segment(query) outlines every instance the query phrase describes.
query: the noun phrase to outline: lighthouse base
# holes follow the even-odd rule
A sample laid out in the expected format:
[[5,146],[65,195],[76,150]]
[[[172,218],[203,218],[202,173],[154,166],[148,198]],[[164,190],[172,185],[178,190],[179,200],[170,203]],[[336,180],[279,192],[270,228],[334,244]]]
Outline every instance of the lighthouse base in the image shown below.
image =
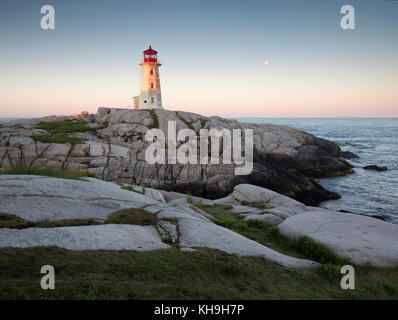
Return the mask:
[[161,94],[157,92],[143,92],[142,94],[133,98],[134,105],[134,109],[163,109],[161,97]]

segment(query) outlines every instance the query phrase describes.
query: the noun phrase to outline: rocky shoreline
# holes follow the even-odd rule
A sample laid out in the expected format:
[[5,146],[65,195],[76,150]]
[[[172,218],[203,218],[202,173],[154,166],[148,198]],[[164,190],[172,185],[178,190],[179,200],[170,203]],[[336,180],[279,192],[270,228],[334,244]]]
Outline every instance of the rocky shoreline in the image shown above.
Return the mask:
[[[375,266],[398,266],[398,226],[393,224],[369,217],[308,206],[267,189],[247,184],[237,185],[231,194],[221,199],[213,200],[189,196],[179,193],[140,187],[103,181],[93,178],[82,178],[78,180],[31,175],[0,175],[0,221],[10,220],[7,227],[0,227],[0,248],[8,247],[23,248],[42,246],[55,246],[71,250],[124,250],[147,251],[175,248],[184,251],[193,251],[203,248],[215,249],[240,256],[262,256],[280,265],[291,268],[313,268],[319,266],[319,261],[296,258],[273,249],[272,245],[265,245],[241,235],[214,222],[215,217],[203,210],[207,208],[227,208],[229,214],[239,215],[244,221],[265,222],[278,228],[281,235],[291,239],[297,239],[306,236],[328,247],[341,256],[358,265],[363,265],[369,262]],[[137,220],[122,220],[129,216]]]
[[[163,190],[188,193],[210,199],[222,198],[230,194],[237,185],[245,183],[267,188],[297,200],[307,205],[317,206],[321,201],[340,198],[338,194],[328,191],[316,182],[315,178],[338,176],[353,173],[352,166],[345,160],[338,144],[314,136],[299,130],[279,125],[242,123],[217,117],[206,117],[193,113],[163,110],[142,110],[99,108],[96,114],[83,113],[75,116],[53,116],[37,119],[19,120],[0,124],[0,170],[25,167],[46,167],[89,171],[102,180],[126,183]],[[239,176],[234,174],[234,165],[182,165],[178,164],[150,165],[144,159],[145,150],[148,144],[144,139],[147,129],[159,128],[167,132],[167,121],[176,121],[177,129],[189,128],[197,132],[201,129],[254,129],[254,159],[253,172],[246,176]],[[55,121],[78,121],[83,124],[82,130],[58,132],[43,124],[51,124]]]
[[[83,113],[79,115],[14,121],[0,124],[0,197],[0,213],[4,221],[0,231],[0,247],[15,247],[56,246],[72,250],[134,250],[143,251],[174,248],[191,251],[200,248],[209,248],[243,256],[262,256],[283,266],[297,268],[315,268],[319,261],[300,259],[283,254],[213,222],[214,217],[200,208],[204,205],[215,210],[228,207],[226,214],[239,215],[241,221],[259,220],[276,227],[282,236],[292,240],[305,236],[328,247],[338,254],[359,265],[369,262],[376,266],[398,266],[398,237],[397,226],[381,220],[345,212],[339,212],[317,207],[320,201],[340,197],[316,183],[315,178],[337,176],[353,173],[352,167],[344,158],[353,158],[354,154],[344,154],[336,143],[319,138],[299,130],[279,125],[241,123],[216,117],[205,117],[192,113],[161,110],[136,110],[100,108],[96,114]],[[144,156],[148,143],[144,137],[148,129],[158,128],[167,133],[167,121],[175,121],[178,129],[188,128],[197,132],[201,129],[252,129],[254,145],[253,173],[246,176],[235,175],[234,164],[209,165],[147,164]],[[81,178],[74,180],[23,174],[34,169],[54,168],[60,173],[72,170],[87,172],[97,178]],[[144,218],[144,225],[134,221],[123,221],[127,216]],[[12,175],[12,169],[21,171],[23,175]]]

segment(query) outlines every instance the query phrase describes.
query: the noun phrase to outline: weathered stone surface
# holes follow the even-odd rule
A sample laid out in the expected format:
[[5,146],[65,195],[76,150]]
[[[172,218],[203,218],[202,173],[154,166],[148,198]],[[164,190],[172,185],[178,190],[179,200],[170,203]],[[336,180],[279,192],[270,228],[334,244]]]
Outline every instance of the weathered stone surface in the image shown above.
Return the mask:
[[21,230],[0,228],[0,247],[16,247],[23,248],[39,246],[56,246],[71,250],[127,250],[146,251],[171,248],[166,243],[162,242],[160,237],[156,230],[153,226],[123,225],[106,224],[108,225],[66,227],[52,228],[30,228]]
[[253,220],[259,220],[267,222],[275,226],[276,226],[283,222],[285,220],[280,217],[272,214],[247,214],[249,215],[245,215],[243,219],[244,221]]
[[187,203],[175,205],[171,203],[161,202],[135,192],[123,190],[120,185],[91,178],[85,178],[85,181],[61,179],[47,177],[15,175],[0,175],[0,212],[6,212],[31,221],[71,219],[76,218],[91,218],[104,219],[110,214],[122,208],[144,207],[149,212],[156,213],[159,221],[155,226],[119,225],[108,225],[50,228],[30,228],[19,230],[14,229],[0,228],[0,247],[15,247],[56,246],[72,250],[147,250],[166,249],[172,246],[186,250],[193,250],[200,247],[205,247],[217,249],[230,253],[234,253],[244,256],[262,256],[284,266],[298,268],[309,268],[317,266],[315,262],[286,256],[213,223],[209,214],[198,208]]
[[239,205],[234,204],[232,207],[231,211],[239,213],[246,214],[260,215],[265,211],[254,207]]
[[230,230],[206,221],[196,220],[180,219],[179,224],[181,234],[180,241],[181,246],[188,247],[204,247],[222,250],[231,254],[237,254],[241,256],[263,256],[270,260],[287,267],[298,268],[309,268],[317,266],[318,264],[312,261],[290,257],[279,253],[262,245],[257,242],[246,238]]
[[306,209],[305,207],[295,206],[291,206],[287,207],[277,207],[272,209],[268,209],[267,212],[277,216],[281,218],[285,219],[291,216],[302,213],[306,211]]
[[377,266],[398,266],[398,226],[381,220],[369,217],[347,213],[336,212],[327,210],[307,212],[290,217],[278,226],[282,234],[291,238],[295,238],[304,235],[308,236],[320,242],[325,244],[336,251],[340,255],[348,257],[355,263],[362,264],[369,262]]
[[16,215],[24,219],[32,221],[48,220],[58,220],[82,218],[105,218],[112,213],[125,208],[136,208],[152,204],[159,204],[159,202],[150,198],[137,193],[121,189],[118,185],[91,178],[86,178],[87,181],[83,181],[34,176],[10,175],[0,175],[0,212],[5,212]]
[[[43,144],[30,138],[33,135],[50,134],[44,130],[33,128],[40,122],[65,120],[74,118],[69,116],[51,116],[39,119],[20,120],[6,124],[0,128],[0,146],[6,146],[5,150],[0,150],[0,168],[19,167],[24,166],[66,168],[85,170],[95,173],[101,179],[139,185],[144,187],[192,194],[207,199],[214,199],[224,197],[231,193],[234,186],[244,183],[262,186],[295,198],[309,205],[317,205],[321,201],[338,196],[326,190],[308,177],[327,176],[346,173],[351,166],[343,160],[339,160],[340,149],[337,144],[313,136],[302,131],[282,126],[267,124],[250,124],[214,117],[205,117],[194,113],[163,110],[136,110],[100,108],[96,115],[81,113],[78,117],[88,123],[90,127],[99,128],[96,132],[79,132],[71,135],[87,141],[74,146],[67,144]],[[145,149],[150,144],[143,139],[148,129],[157,127],[167,132],[168,121],[175,121],[178,129],[191,128],[197,132],[201,129],[254,129],[254,166],[252,174],[245,176],[235,176],[234,165],[150,165],[145,160]],[[99,126],[108,123],[108,127],[103,129]]]
[[237,201],[245,203],[245,202],[250,203],[263,203],[268,204],[272,206],[277,206],[290,207],[288,206],[297,207],[306,207],[303,204],[288,197],[279,194],[273,191],[260,187],[252,185],[246,184],[240,184],[234,188],[232,195]]

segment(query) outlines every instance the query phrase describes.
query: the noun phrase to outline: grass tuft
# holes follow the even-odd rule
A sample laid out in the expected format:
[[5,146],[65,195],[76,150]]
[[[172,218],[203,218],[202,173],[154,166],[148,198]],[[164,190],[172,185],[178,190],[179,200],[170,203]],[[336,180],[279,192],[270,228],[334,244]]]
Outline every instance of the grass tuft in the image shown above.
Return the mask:
[[47,168],[36,168],[28,167],[26,168],[15,168],[6,170],[0,173],[0,174],[21,175],[35,175],[52,177],[68,179],[73,179],[78,180],[83,177],[96,177],[93,173],[85,171],[79,171],[63,169]]
[[149,126],[149,129],[158,128],[159,128],[159,121],[158,117],[156,113],[153,109],[148,109],[148,110],[153,121],[152,125]]
[[138,193],[144,195],[146,194],[146,190],[143,186],[142,190],[136,189],[135,190],[133,186],[121,186],[121,190],[122,189]]
[[339,280],[341,278],[340,267],[332,264],[325,264],[317,267],[316,272],[323,278],[330,282],[335,282]]
[[157,224],[158,219],[155,213],[152,213],[140,208],[133,208],[129,209],[123,209],[112,214],[108,218],[104,223],[111,224],[129,224],[140,225],[144,226]]
[[88,218],[84,219],[75,219],[61,220],[55,221],[43,220],[34,224],[34,227],[41,228],[51,228],[64,227],[77,226],[81,226],[100,225],[104,223],[101,220],[92,218]]
[[0,213],[0,228],[1,228],[21,229],[30,227],[33,225],[32,223],[14,215],[6,213]]

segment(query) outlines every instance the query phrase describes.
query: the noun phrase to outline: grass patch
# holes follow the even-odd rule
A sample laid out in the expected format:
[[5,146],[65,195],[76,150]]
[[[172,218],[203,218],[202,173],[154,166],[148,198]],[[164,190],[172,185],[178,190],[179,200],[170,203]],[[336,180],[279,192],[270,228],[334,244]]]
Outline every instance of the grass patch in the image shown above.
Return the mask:
[[34,224],[14,215],[6,213],[0,213],[0,228],[4,228],[21,229],[30,227]]
[[[215,250],[205,249],[194,252],[183,252],[173,249],[146,252],[126,251],[70,251],[54,247],[21,248],[0,248],[0,299],[232,299],[387,299],[398,299],[398,295],[391,289],[389,284],[398,283],[398,272],[395,267],[385,271],[369,268],[356,268],[356,290],[341,290],[340,285],[326,280],[314,269],[296,270],[282,267],[261,257],[240,257]],[[42,290],[40,286],[40,268],[44,265],[53,265],[56,275],[55,290]]]
[[68,179],[73,179],[78,180],[83,177],[96,177],[93,173],[85,171],[80,171],[63,169],[47,168],[36,168],[29,167],[25,168],[15,168],[3,171],[1,174],[20,175],[35,175],[52,177]]
[[155,225],[158,221],[156,214],[152,213],[140,208],[132,208],[130,209],[124,209],[116,212],[110,215],[105,221],[105,223],[110,224],[130,224],[146,226],[149,225]]
[[42,122],[35,126],[35,128],[45,130],[54,133],[59,133],[57,134],[66,133],[71,133],[82,132],[93,131],[97,130],[97,129],[89,127],[85,121],[81,120],[65,120],[61,121],[58,121]]
[[146,194],[146,190],[143,186],[142,190],[133,189],[135,188],[131,186],[121,186],[121,190],[122,189],[138,193],[144,195]]
[[243,221],[239,213],[232,212],[230,206],[216,205],[202,205],[202,209],[215,217],[214,222],[222,226],[232,230],[248,238],[256,241],[262,244],[282,253],[300,258],[305,258],[313,260],[323,264],[331,264],[338,265],[351,264],[350,259],[338,256],[335,252],[328,247],[308,237],[304,236],[294,240],[288,238],[280,234],[279,229],[265,221],[253,220]]
[[84,140],[82,139],[71,136],[68,134],[62,133],[64,134],[46,135],[34,135],[30,137],[36,141],[39,141],[43,143],[57,143],[62,144],[66,143],[75,144],[80,144],[84,143]]
[[398,296],[398,286],[394,284],[387,282],[386,281],[383,285],[384,289],[390,294],[396,296]]
[[155,128],[159,128],[159,121],[158,117],[156,113],[153,109],[148,109],[148,110],[153,121],[152,125],[149,126],[149,129]]
[[[187,194],[186,202],[191,205],[194,204],[192,196],[189,191]],[[202,205],[201,201],[200,204],[201,205]]]
[[101,220],[92,218],[87,218],[85,219],[75,219],[61,220],[55,221],[43,220],[34,224],[34,227],[43,228],[51,228],[62,227],[79,226],[100,225],[104,223]]
[[78,132],[91,132],[105,128],[109,125],[107,123],[97,128],[93,128],[89,127],[85,121],[81,120],[64,120],[62,121],[58,121],[42,122],[35,126],[35,128],[45,130],[51,133],[50,135],[35,135],[31,137],[35,140],[45,143],[66,143],[77,144],[84,143],[84,140],[69,135]]
[[341,279],[340,267],[332,264],[326,264],[318,266],[316,270],[319,275],[330,282],[335,282]]
[[156,214],[152,213],[140,208],[133,208],[131,209],[123,209],[112,214],[105,220],[92,218],[78,219],[71,219],[54,221],[44,220],[37,222],[32,222],[8,213],[0,213],[0,228],[21,229],[33,227],[40,228],[55,228],[60,227],[83,226],[111,224],[129,224],[146,226],[149,225],[156,225],[158,221]]
[[38,222],[34,222],[23,219],[15,215],[6,213],[0,213],[0,228],[18,229],[22,229],[34,227],[41,228],[54,228],[59,227],[78,226],[99,225],[104,223],[100,220],[91,218],[83,219],[74,219],[54,221],[44,220]]

